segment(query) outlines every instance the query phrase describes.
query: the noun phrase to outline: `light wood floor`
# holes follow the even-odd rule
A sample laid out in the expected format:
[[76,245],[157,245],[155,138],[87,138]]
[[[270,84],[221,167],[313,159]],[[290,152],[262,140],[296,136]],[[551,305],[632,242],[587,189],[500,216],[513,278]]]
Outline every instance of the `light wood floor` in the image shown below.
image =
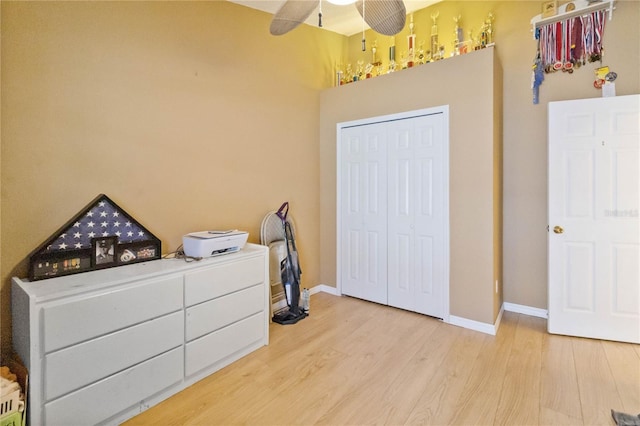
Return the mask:
[[311,298],[311,316],[295,325],[285,326],[272,324],[270,344],[132,419],[125,425],[217,425],[240,424],[271,425],[306,424],[347,425],[371,424],[494,425],[613,425],[610,409],[636,414],[640,413],[640,345],[550,335],[546,333],[546,319],[505,312],[497,337],[449,325],[428,317],[351,298],[318,293]]

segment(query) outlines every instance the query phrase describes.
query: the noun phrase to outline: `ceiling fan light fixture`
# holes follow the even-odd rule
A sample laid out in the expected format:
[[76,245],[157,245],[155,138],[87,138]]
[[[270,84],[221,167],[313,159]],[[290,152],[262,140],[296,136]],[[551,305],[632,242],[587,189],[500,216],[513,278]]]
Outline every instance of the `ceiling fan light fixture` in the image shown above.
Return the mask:
[[356,0],[327,0],[328,2],[332,4],[341,6],[343,5],[347,5],[355,3]]

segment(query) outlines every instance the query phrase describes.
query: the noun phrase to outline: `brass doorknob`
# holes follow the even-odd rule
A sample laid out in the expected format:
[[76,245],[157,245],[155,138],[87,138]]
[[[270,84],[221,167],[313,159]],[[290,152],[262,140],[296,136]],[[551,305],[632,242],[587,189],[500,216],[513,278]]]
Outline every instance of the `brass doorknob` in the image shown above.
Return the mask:
[[554,233],[558,234],[562,234],[564,230],[563,229],[561,226],[554,226],[553,230],[554,232]]

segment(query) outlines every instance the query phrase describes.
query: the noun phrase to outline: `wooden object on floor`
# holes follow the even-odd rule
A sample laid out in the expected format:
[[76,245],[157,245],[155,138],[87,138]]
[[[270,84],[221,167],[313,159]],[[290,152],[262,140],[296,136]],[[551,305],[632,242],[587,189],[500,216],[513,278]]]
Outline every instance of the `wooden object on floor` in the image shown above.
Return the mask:
[[127,426],[158,424],[175,425],[256,424],[449,424],[453,425],[524,424],[612,424],[610,409],[631,413],[640,413],[640,349],[637,345],[546,334],[546,320],[505,311],[497,337],[457,327],[426,316],[351,298],[318,293],[312,296],[311,316],[294,326],[270,325],[270,344],[203,380],[126,423]]

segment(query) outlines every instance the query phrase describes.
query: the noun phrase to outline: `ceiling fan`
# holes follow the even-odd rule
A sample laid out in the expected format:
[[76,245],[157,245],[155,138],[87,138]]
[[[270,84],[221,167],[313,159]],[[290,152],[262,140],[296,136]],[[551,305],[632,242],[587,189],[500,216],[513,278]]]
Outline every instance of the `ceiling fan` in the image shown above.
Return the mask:
[[[334,4],[345,5],[353,3],[365,22],[375,31],[384,35],[395,35],[403,29],[406,21],[406,9],[403,0],[327,0]],[[318,6],[319,27],[322,27],[322,0],[286,0],[275,14],[270,26],[270,34],[275,35],[283,35],[294,29],[308,18]]]

